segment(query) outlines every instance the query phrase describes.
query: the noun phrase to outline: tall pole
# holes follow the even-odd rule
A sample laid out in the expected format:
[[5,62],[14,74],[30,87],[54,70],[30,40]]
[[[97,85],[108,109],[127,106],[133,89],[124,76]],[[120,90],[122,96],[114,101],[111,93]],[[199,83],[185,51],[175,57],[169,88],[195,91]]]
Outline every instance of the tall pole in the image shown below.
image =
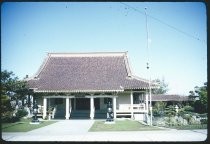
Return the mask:
[[149,70],[150,66],[149,64],[150,60],[150,56],[149,41],[148,27],[147,18],[147,11],[146,13],[147,8],[145,6],[145,13],[146,21],[146,25],[147,39],[147,43],[148,57],[147,66],[149,78],[149,102],[150,100],[149,104],[150,116],[150,125],[152,125],[152,109],[151,94],[151,79],[150,68]]

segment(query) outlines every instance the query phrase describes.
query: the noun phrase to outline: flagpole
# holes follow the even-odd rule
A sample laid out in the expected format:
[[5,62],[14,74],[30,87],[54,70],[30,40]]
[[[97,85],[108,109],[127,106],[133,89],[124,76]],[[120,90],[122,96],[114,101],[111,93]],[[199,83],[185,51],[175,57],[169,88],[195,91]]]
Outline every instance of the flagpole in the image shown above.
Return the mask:
[[147,39],[147,43],[148,57],[147,66],[149,78],[149,97],[150,105],[149,103],[150,117],[150,124],[152,127],[152,107],[151,92],[151,76],[150,71],[149,67],[150,69],[149,61],[150,63],[150,59],[149,44],[149,37],[148,30],[147,15],[147,9],[145,6],[145,11],[146,21],[146,25]]

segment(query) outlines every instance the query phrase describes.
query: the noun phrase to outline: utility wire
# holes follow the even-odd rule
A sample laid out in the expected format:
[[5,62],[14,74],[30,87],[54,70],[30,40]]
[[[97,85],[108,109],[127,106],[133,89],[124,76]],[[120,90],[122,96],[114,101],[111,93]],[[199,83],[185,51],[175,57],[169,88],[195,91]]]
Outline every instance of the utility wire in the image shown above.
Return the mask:
[[[147,16],[167,26],[168,26],[168,27],[173,29],[187,36],[197,40],[206,44],[206,41],[205,40],[201,40],[201,39],[188,33],[181,30],[165,22],[159,19],[147,14]],[[122,4],[130,8],[139,13],[143,15],[145,15],[145,13],[141,11],[136,8],[122,2],[119,2]]]

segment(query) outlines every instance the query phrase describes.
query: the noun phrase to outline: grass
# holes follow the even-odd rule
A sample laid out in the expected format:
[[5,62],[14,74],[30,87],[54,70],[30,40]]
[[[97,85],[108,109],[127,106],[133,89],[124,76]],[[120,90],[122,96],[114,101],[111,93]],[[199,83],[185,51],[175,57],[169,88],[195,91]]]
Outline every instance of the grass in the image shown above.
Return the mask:
[[159,128],[146,125],[144,125],[140,123],[137,121],[128,120],[124,120],[122,121],[115,121],[115,124],[105,124],[105,121],[95,121],[91,128],[89,130],[90,132],[103,131],[140,131],[157,130],[163,130]]
[[199,129],[207,129],[207,124],[197,125],[199,124],[195,125],[191,125],[179,126],[171,126],[169,127],[168,125],[168,128],[172,128],[180,130],[186,130]]
[[2,128],[1,126],[2,132],[26,132],[39,128],[55,123],[57,121],[40,121],[40,124],[30,124],[31,120],[32,119],[21,119],[20,121],[13,123],[2,123]]

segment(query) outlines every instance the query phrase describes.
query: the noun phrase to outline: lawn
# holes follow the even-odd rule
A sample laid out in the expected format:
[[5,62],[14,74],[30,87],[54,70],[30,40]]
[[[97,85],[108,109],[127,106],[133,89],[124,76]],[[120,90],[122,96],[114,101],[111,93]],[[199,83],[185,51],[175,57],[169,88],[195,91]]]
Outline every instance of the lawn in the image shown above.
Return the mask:
[[104,131],[140,131],[157,130],[164,130],[162,129],[156,127],[145,125],[142,124],[137,121],[127,120],[121,120],[115,121],[115,124],[105,124],[105,120],[101,121],[97,120],[99,121],[95,121],[91,128],[90,127],[89,132]]
[[39,128],[55,123],[57,121],[41,121],[40,124],[30,124],[31,120],[32,119],[21,119],[20,121],[13,123],[2,123],[2,128],[1,126],[2,132],[25,132],[33,130]]
[[179,130],[186,130],[199,129],[207,129],[207,124],[203,124],[197,125],[199,124],[195,125],[191,125],[177,126],[168,126],[168,128],[178,129]]

